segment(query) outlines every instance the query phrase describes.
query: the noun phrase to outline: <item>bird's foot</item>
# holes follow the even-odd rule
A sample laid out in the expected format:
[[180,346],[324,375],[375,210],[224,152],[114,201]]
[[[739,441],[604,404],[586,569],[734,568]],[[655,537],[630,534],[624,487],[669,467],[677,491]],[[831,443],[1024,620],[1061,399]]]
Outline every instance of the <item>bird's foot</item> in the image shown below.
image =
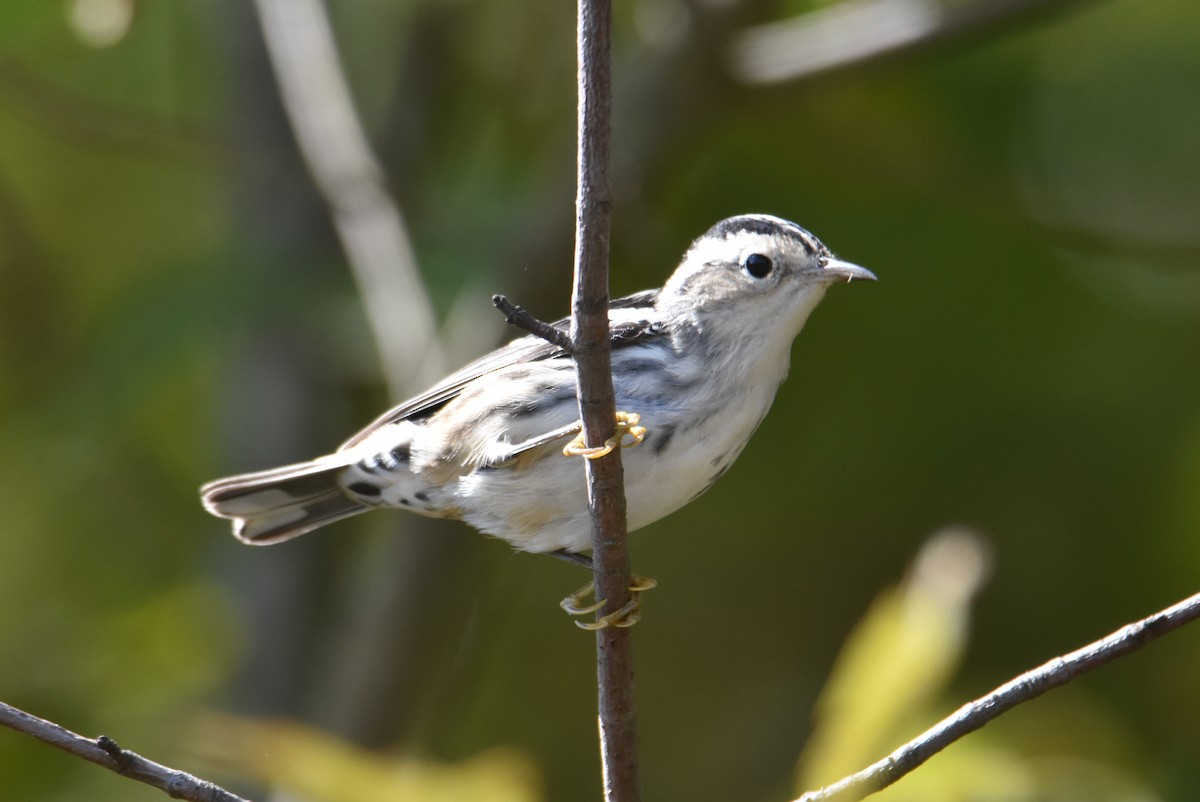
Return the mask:
[[565,456],[580,456],[590,459],[596,459],[606,455],[618,447],[625,448],[635,447],[643,441],[647,433],[646,427],[640,425],[641,416],[637,413],[616,411],[616,431],[601,447],[587,447],[582,430],[573,440],[564,447],[563,452]]
[[[589,631],[595,631],[611,627],[625,628],[635,625],[640,619],[640,594],[657,586],[657,581],[651,578],[634,575],[628,589],[631,595],[630,600],[618,610],[599,617],[593,622],[576,621],[576,626]],[[586,615],[602,609],[607,602],[598,599],[591,604],[586,604],[587,600],[595,598],[595,582],[589,582],[577,591],[564,598],[560,603],[561,608],[572,616]]]

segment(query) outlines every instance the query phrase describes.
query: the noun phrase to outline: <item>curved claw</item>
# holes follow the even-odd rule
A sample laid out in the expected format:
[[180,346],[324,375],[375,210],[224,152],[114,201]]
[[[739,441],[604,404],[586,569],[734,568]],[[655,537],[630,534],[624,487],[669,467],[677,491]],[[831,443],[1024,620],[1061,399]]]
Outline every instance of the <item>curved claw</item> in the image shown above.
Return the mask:
[[594,604],[583,606],[583,602],[589,598],[595,598],[595,589],[594,582],[589,582],[578,590],[564,598],[560,603],[560,607],[570,615],[576,616],[589,614],[597,611],[605,605],[604,600],[597,600]]
[[634,574],[631,578],[631,585],[628,590],[632,593],[640,593],[657,587],[657,580],[649,577],[645,577]]
[[[651,578],[633,575],[628,589],[631,595],[630,600],[618,610],[600,617],[593,622],[575,621],[576,625],[584,630],[595,631],[610,627],[627,628],[640,621],[640,594],[657,586],[657,581]],[[560,603],[560,607],[569,614],[574,616],[590,614],[604,608],[605,600],[596,600],[593,604],[585,605],[586,599],[595,598],[595,582],[589,582],[578,590],[564,598]]]
[[625,628],[635,625],[640,619],[640,597],[635,594],[623,607],[612,613],[599,617],[593,622],[575,621],[576,626],[586,631],[597,631],[611,627]]
[[647,433],[646,427],[639,425],[641,419],[639,413],[617,411],[615,424],[616,428],[614,435],[605,441],[604,445],[597,447],[587,447],[582,430],[563,450],[565,456],[580,456],[590,459],[597,459],[608,454],[618,447],[625,448],[635,447],[643,441]]

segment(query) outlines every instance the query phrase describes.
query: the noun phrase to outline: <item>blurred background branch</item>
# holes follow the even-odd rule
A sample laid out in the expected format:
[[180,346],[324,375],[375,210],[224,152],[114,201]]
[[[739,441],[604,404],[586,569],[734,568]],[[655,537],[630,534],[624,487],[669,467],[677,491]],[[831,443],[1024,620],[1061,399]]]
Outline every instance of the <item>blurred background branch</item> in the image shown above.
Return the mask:
[[412,389],[439,378],[447,368],[438,339],[435,312],[421,280],[416,260],[399,207],[386,188],[385,177],[368,144],[342,71],[330,24],[322,0],[254,0],[282,98],[303,157],[327,205],[353,271],[393,399],[400,402]]
[[[383,168],[375,157],[355,108],[326,8],[320,0],[256,0],[256,8],[281,98],[303,159],[326,205],[353,274],[392,400],[398,402],[444,374],[448,367],[435,316],[397,200],[389,192]],[[405,666],[416,664],[431,635],[422,625],[421,600],[438,567],[463,555],[454,543],[420,536],[427,523],[408,523],[406,536],[379,546],[363,543],[347,550],[353,555],[350,572],[359,578],[347,586],[313,661],[331,690],[317,695],[316,717],[337,732],[370,740],[369,732],[390,734],[400,727],[410,703],[388,705],[380,700],[406,688]],[[444,331],[455,353],[483,348],[494,327],[458,312]]]
[[1061,13],[1082,0],[845,0],[787,19],[747,28],[736,35],[732,51],[732,72],[747,84],[801,80],[825,71],[842,69],[971,34],[993,35],[1003,26],[1027,23],[1053,13]]

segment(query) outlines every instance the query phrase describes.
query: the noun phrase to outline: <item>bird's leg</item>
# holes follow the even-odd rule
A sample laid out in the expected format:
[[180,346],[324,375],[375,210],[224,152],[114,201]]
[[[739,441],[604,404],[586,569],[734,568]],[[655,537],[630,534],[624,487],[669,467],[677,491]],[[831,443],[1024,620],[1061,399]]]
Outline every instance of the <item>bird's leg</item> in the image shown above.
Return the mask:
[[[632,575],[629,589],[631,596],[630,601],[616,611],[600,617],[593,622],[575,621],[576,625],[585,630],[594,631],[610,627],[629,627],[640,621],[640,593],[656,587],[657,581],[651,578]],[[594,582],[589,582],[578,590],[564,598],[559,606],[571,616],[586,615],[601,610],[607,601],[601,599],[596,599]],[[592,559],[586,555],[559,550],[549,553],[550,555],[587,568],[592,568]],[[590,604],[585,603],[590,599],[595,601]]]
[[[594,582],[588,583],[562,600],[559,605],[570,615],[585,615],[599,610],[604,604],[603,600],[588,606],[580,606],[589,598],[594,599]],[[547,553],[551,556],[578,565],[590,571],[593,570],[593,563],[590,556],[561,549]]]
[[[601,447],[587,447],[582,430],[563,450],[565,456],[582,456],[588,459],[596,459],[606,455],[616,448],[630,448],[642,443],[648,430],[640,424],[640,415],[636,413],[616,411],[615,433]],[[611,627],[628,627],[640,621],[640,593],[658,585],[655,580],[634,575],[629,589],[631,600],[615,612],[600,617],[594,622],[588,623],[576,621],[576,625],[584,629],[593,631]],[[590,582],[563,599],[559,605],[569,614],[575,616],[590,614],[604,607],[606,600],[596,598],[594,582]],[[592,569],[592,560],[587,556],[559,550],[550,553],[554,556]],[[585,604],[588,599],[594,600],[592,604]]]
[[565,456],[582,456],[588,459],[596,459],[606,455],[616,448],[631,448],[641,443],[647,434],[647,429],[640,425],[640,414],[631,412],[616,411],[615,433],[600,447],[587,447],[582,430],[563,450]]

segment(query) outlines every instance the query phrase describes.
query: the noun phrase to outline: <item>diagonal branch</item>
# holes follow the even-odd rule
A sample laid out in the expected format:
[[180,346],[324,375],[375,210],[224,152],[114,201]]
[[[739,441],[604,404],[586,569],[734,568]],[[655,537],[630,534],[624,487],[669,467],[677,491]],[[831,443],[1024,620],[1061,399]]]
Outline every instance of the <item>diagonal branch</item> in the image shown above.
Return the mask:
[[102,735],[95,741],[79,735],[56,724],[0,702],[0,724],[32,736],[48,744],[101,766],[121,775],[157,788],[174,798],[200,802],[248,802],[212,783],[187,773],[164,766],[118,746],[112,739]]
[[890,785],[963,736],[980,728],[1001,714],[1054,688],[1063,685],[1082,674],[1132,652],[1200,617],[1200,594],[1197,594],[1139,621],[1132,623],[1101,639],[1022,674],[983,697],[969,703],[915,739],[869,767],[820,790],[807,793],[796,802],[850,802],[861,799]]
[[731,69],[739,80],[752,84],[803,80],[820,73],[841,69],[944,41],[1033,20],[1078,4],[1081,0],[975,0],[950,4],[936,0],[845,0],[792,18],[749,28],[736,35],[730,57]]
[[444,368],[433,308],[418,272],[417,263],[398,205],[388,190],[382,170],[370,148],[345,81],[327,13],[321,0],[254,0],[283,102],[302,153],[319,191],[328,206],[363,301],[392,397],[403,398],[414,379],[437,377]]
[[570,336],[560,329],[535,317],[522,307],[514,304],[505,296],[501,294],[495,294],[492,298],[493,305],[504,314],[506,323],[516,326],[548,342],[561,348],[568,353],[572,353],[573,345]]

